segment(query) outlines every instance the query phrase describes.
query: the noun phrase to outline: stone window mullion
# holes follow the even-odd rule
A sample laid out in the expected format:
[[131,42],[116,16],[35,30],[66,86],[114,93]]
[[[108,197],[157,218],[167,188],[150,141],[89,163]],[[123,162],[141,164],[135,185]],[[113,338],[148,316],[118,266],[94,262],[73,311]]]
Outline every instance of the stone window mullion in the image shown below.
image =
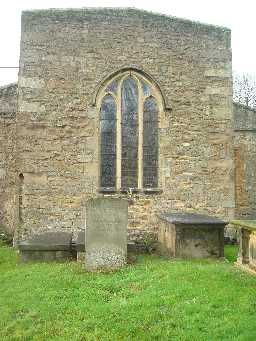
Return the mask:
[[141,83],[138,79],[138,104],[138,128],[139,132],[138,147],[138,189],[142,189],[143,185],[143,103],[144,99],[142,87]]
[[118,83],[117,94],[117,101],[116,99],[117,105],[117,131],[116,135],[117,151],[117,157],[116,164],[117,172],[116,176],[117,176],[116,180],[116,184],[117,190],[120,190],[121,188],[121,161],[122,147],[121,128],[121,94],[122,80]]

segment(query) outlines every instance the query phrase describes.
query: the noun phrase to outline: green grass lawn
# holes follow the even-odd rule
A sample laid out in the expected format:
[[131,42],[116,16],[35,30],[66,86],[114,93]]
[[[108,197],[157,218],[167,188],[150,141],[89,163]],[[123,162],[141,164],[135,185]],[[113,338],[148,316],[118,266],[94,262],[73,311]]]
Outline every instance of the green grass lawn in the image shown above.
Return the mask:
[[0,303],[0,340],[112,340],[189,340],[256,340],[256,277],[240,271],[232,265],[236,251],[234,247],[227,247],[228,261],[215,261],[211,260],[195,261],[168,260],[155,256],[139,256],[134,264],[130,265],[115,273],[86,273],[81,264],[75,262],[63,264],[18,264],[15,251],[7,247],[0,247],[0,286],[1,290]]

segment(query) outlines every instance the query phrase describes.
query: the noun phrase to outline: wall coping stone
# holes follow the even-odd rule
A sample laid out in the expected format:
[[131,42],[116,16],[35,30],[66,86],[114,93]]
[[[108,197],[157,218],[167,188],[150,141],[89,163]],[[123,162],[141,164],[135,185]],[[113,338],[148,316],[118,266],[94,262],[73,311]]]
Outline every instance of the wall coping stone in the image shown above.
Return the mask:
[[165,23],[175,21],[187,24],[191,24],[192,26],[209,28],[224,32],[230,32],[231,29],[223,26],[210,24],[197,21],[189,19],[159,13],[145,10],[132,7],[84,7],[80,8],[60,8],[38,9],[34,9],[26,10],[22,11],[22,15],[32,14],[42,16],[46,15],[48,18],[50,14],[57,15],[62,13],[67,14],[71,13],[74,14],[79,13],[111,15],[114,16],[126,16],[127,14],[132,15],[132,14],[137,15],[143,19],[153,17],[160,20]]

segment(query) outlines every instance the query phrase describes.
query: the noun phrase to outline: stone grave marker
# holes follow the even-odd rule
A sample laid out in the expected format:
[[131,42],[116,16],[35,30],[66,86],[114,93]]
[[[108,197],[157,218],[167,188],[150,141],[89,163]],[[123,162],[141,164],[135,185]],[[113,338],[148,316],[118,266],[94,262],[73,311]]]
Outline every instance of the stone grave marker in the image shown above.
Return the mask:
[[51,229],[53,230],[44,231],[40,233],[33,235],[26,240],[22,241],[18,243],[18,247],[20,255],[21,262],[38,261],[44,262],[59,261],[64,261],[72,259],[72,232],[63,231],[57,230]]
[[171,257],[184,258],[224,257],[224,228],[227,223],[217,218],[206,215],[184,212],[169,212],[171,213],[159,214],[158,233],[158,249],[161,254]]
[[113,198],[98,198],[94,199],[90,199],[87,203],[86,214],[85,245],[85,265],[86,269],[91,271],[99,269],[108,270],[118,268],[126,264],[127,252],[127,234],[128,212],[128,202],[125,200]]

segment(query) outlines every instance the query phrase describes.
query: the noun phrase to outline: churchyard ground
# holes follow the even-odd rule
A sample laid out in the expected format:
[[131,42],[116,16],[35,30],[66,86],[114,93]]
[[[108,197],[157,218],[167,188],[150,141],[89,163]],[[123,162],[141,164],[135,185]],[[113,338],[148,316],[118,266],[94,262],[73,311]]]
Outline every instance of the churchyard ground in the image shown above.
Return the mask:
[[256,340],[255,320],[256,312],[256,277],[241,271],[232,264],[236,257],[237,248],[233,246],[226,247],[226,260],[195,260],[191,261],[177,260],[169,260],[153,255],[138,256],[134,263],[112,273],[85,273],[82,263],[73,262],[61,264],[51,263],[20,264],[15,250],[5,246],[0,246],[0,272],[1,284],[0,307],[0,340],[7,340],[150,340]]

